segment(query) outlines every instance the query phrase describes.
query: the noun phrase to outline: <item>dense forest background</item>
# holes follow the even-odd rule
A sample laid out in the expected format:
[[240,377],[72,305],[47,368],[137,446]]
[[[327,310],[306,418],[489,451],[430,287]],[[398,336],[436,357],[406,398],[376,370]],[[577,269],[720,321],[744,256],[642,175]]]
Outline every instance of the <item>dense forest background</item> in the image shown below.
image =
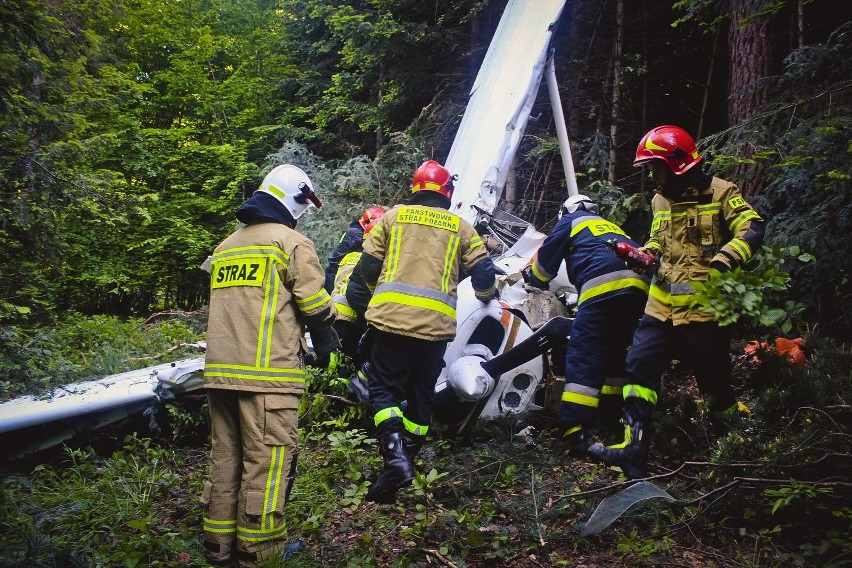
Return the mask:
[[[198,267],[216,244],[234,228],[233,212],[274,163],[293,162],[310,172],[328,206],[300,225],[324,257],[355,213],[368,203],[391,204],[404,198],[413,169],[425,158],[445,159],[468,94],[506,0],[188,0],[52,1],[13,0],[0,6],[3,33],[0,42],[0,258],[0,320],[6,325],[44,325],[67,313],[141,315],[164,309],[193,310],[207,303],[207,279]],[[649,127],[672,122],[693,133],[714,172],[737,182],[769,221],[767,244],[796,245],[815,256],[817,262],[793,267],[792,295],[806,304],[805,321],[834,336],[848,336],[850,329],[850,192],[850,6],[849,2],[762,0],[647,2],[568,0],[554,39],[557,76],[581,190],[602,201],[606,211],[640,241],[647,235],[650,184],[631,164],[636,142]],[[547,232],[567,191],[546,91],[543,87],[511,177],[504,206]]]
[[[711,172],[736,182],[768,222],[765,247],[744,271],[731,273],[706,293],[721,321],[733,326],[734,388],[751,413],[727,432],[714,429],[688,368],[675,361],[666,372],[651,452],[651,481],[675,497],[634,506],[597,535],[580,533],[603,498],[622,496],[628,481],[617,470],[563,455],[553,413],[541,412],[524,422],[479,421],[465,437],[443,436],[438,424],[419,457],[417,479],[393,507],[361,501],[381,464],[364,410],[353,404],[338,377],[310,367],[301,407],[298,476],[287,510],[289,537],[306,545],[288,566],[701,566],[850,566],[852,375],[852,190],[852,3],[829,0],[568,0],[554,35],[555,67],[580,188],[639,242],[648,235],[651,183],[631,165],[638,140],[653,125],[678,124],[694,134]],[[327,206],[298,223],[324,260],[346,226],[368,204],[394,205],[407,197],[412,172],[424,158],[446,159],[476,74],[508,0],[7,0],[0,7],[0,398],[13,398],[81,380],[193,356],[205,335],[209,278],[198,266],[236,225],[234,212],[274,165],[293,162],[308,171]],[[0,451],[0,567],[204,566],[199,501],[209,446],[204,394],[162,404],[38,455],[12,460],[18,432],[5,432]],[[542,87],[507,185],[502,206],[547,233],[567,192],[548,95]],[[797,367],[766,345],[749,356],[744,343],[781,336],[805,338],[806,363]]]

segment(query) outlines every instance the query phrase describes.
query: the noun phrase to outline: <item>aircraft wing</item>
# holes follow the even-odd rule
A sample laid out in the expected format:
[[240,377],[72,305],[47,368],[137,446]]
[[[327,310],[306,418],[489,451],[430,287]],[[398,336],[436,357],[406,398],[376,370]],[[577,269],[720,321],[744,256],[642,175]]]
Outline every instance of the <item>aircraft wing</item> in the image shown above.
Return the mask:
[[477,214],[475,206],[490,214],[494,213],[506,182],[507,176],[538,93],[549,55],[552,32],[565,4],[565,0],[510,0],[503,14],[471,90],[467,107],[445,164],[449,171],[459,175],[450,211],[474,224]]

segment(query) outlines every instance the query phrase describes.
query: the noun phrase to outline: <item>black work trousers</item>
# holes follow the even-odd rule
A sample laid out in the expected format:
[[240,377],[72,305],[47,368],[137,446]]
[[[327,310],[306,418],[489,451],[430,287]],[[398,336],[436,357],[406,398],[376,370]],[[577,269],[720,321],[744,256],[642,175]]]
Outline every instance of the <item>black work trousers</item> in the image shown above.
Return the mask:
[[360,339],[366,330],[366,326],[352,321],[339,319],[334,322],[333,326],[338,335],[340,341],[342,353],[354,361],[356,361],[358,356],[358,347]]
[[[698,322],[674,326],[671,321],[663,322],[644,314],[634,335],[632,346],[627,355],[626,366],[627,383],[650,389],[659,394],[661,378],[673,358],[690,364],[696,378],[699,391],[708,399],[711,410],[721,412],[737,402],[731,383],[732,375],[732,363],[729,355],[730,345],[730,332],[715,322]],[[640,405],[649,411],[653,406],[653,401],[651,405]]]
[[[404,415],[406,421],[427,430],[431,420],[435,385],[445,364],[443,358],[449,340],[432,341],[376,330],[370,358],[371,364],[368,379],[370,403],[375,415],[389,408],[401,408],[406,400]],[[404,423],[402,417],[394,417],[377,423],[377,437],[393,432],[401,432],[410,425]]]
[[565,357],[565,370],[566,382],[559,413],[560,422],[569,425],[579,424],[594,425],[600,409],[605,419],[616,419],[621,414],[622,388],[604,389],[607,379],[613,385],[624,385],[625,357],[646,302],[646,294],[629,292],[580,306],[571,330]]

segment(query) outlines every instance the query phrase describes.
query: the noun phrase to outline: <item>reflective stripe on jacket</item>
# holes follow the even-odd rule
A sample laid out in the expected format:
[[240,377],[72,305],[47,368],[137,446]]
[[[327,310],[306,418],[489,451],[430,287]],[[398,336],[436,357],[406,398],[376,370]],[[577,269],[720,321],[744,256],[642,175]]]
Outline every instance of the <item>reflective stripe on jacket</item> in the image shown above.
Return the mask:
[[648,278],[638,275],[626,267],[625,262],[617,257],[612,249],[605,245],[607,241],[614,240],[627,243],[635,247],[639,246],[626,235],[621,228],[597,215],[581,210],[565,215],[559,220],[538,251],[532,267],[533,274],[541,281],[548,282],[554,278],[564,259],[569,279],[579,292],[578,304],[592,303],[608,297],[629,293],[648,293]]
[[337,320],[355,322],[359,319],[356,312],[349,304],[346,298],[346,290],[352,272],[360,259],[362,255],[361,251],[347,253],[340,261],[335,278],[332,299],[337,310]]
[[762,219],[743,198],[736,184],[714,177],[709,187],[703,190],[690,186],[683,196],[673,201],[658,193],[652,200],[653,218],[650,239],[644,246],[660,256],[660,266],[653,280],[645,313],[661,321],[672,320],[674,325],[714,320],[713,316],[695,306],[695,292],[690,283],[707,281],[711,262],[722,262],[729,268],[734,268],[747,262],[760,247],[762,240]]
[[[475,264],[488,258],[485,247],[480,237],[468,222],[440,207],[421,205],[404,205],[395,207],[386,213],[368,235],[364,245],[364,253],[382,261],[382,267],[376,282],[366,282],[374,290],[365,317],[372,326],[387,332],[430,340],[452,339],[456,332],[456,314],[457,286],[461,270],[469,273]],[[486,301],[495,291],[495,281],[492,273],[488,290],[474,287],[476,295]]]
[[325,270],[325,287],[330,294],[333,290],[337,272],[342,260],[349,252],[361,252],[364,237],[364,233],[363,229],[357,221],[353,221],[342,235],[336,247],[328,256],[328,263]]
[[210,305],[204,379],[206,387],[257,392],[303,392],[305,372],[302,357],[304,353],[303,321],[307,318],[321,319],[312,323],[330,325],[336,313],[329,295],[323,288],[324,274],[313,245],[307,237],[281,224],[275,223],[261,223],[246,226],[233,233],[215,249],[212,260]]

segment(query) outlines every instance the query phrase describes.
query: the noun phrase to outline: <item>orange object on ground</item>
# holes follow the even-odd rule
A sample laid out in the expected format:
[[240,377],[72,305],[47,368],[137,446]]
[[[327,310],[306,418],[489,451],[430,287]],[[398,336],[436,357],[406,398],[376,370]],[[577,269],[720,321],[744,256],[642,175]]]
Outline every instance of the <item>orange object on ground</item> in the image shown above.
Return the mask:
[[789,339],[781,337],[775,339],[774,345],[771,346],[766,342],[761,343],[756,340],[749,341],[744,348],[745,353],[752,356],[758,364],[760,361],[756,354],[760,348],[766,351],[772,351],[786,356],[791,365],[798,367],[804,366],[806,360],[803,348],[805,343],[802,338]]

